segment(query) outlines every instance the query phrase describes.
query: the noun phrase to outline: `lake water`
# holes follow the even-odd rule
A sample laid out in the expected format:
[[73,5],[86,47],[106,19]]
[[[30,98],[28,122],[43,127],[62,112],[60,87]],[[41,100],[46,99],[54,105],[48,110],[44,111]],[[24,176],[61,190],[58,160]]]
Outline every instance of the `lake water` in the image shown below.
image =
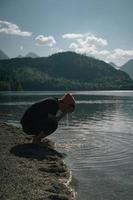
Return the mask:
[[[66,161],[69,166],[79,181],[79,186],[77,198],[79,200],[133,200],[133,91],[83,91],[81,92],[72,92],[75,96],[77,103],[76,111],[61,121],[58,129],[54,134],[50,136],[56,142],[58,150],[67,154]],[[50,96],[54,96],[58,97],[62,96],[65,92],[0,92],[0,122],[7,122],[19,126],[19,120],[26,109],[33,103],[37,101]]]

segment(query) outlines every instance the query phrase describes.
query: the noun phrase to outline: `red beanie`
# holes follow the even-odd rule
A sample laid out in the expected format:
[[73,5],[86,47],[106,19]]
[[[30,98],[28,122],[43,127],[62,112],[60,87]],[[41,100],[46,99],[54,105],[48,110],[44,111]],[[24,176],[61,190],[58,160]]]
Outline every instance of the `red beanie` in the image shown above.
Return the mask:
[[75,107],[75,103],[76,105],[75,100],[72,94],[68,93],[64,95],[61,100],[64,102],[62,103]]

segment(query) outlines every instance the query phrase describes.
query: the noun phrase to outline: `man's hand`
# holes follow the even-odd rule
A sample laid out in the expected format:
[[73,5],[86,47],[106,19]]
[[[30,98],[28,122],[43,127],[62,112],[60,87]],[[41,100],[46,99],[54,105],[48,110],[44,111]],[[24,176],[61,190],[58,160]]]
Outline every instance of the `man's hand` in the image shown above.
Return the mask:
[[67,113],[65,114],[70,113],[74,111],[74,107],[66,106],[65,106],[64,111],[64,113]]
[[68,113],[62,112],[64,113],[60,113],[60,114],[56,116],[51,114],[48,114],[48,118],[53,119],[58,121],[66,115]]

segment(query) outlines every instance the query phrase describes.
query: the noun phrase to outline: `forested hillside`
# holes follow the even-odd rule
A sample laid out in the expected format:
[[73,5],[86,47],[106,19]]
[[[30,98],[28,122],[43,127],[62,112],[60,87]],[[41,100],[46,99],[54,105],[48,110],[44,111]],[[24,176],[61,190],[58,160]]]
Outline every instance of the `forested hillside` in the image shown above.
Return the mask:
[[47,57],[33,58],[17,58],[5,60],[0,60],[0,90],[89,90],[110,89],[133,89],[133,82],[131,78],[124,72],[116,69],[110,65],[102,61],[83,55],[77,54],[73,52],[64,52],[60,53]]

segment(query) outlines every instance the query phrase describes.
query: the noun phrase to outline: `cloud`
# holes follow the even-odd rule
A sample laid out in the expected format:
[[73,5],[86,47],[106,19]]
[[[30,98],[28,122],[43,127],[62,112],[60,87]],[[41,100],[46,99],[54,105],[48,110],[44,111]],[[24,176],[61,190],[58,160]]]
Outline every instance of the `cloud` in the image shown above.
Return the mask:
[[86,43],[90,43],[91,42],[96,44],[97,45],[104,46],[108,45],[108,44],[107,40],[103,39],[104,38],[99,38],[91,34],[87,36],[86,39]]
[[76,39],[84,37],[83,36],[83,34],[79,34],[70,33],[62,35],[62,38],[67,39]]
[[110,51],[106,50],[98,50],[96,46],[94,45],[81,46],[76,44],[77,43],[71,43],[70,46],[70,48],[74,50],[76,52],[81,54],[85,54],[91,56],[92,56],[103,59],[103,57],[104,57],[110,54]]
[[96,53],[96,46],[94,45],[88,45],[73,43],[71,43],[69,47],[69,48],[74,50],[75,52],[83,54],[94,54],[95,51]]
[[61,38],[66,39],[72,39],[76,41],[74,42],[77,42],[82,45],[88,45],[93,44],[101,46],[105,46],[109,44],[108,43],[107,40],[103,39],[104,38],[96,37],[94,34],[90,33],[78,34],[72,33],[68,33],[61,36],[63,37]]
[[133,50],[126,50],[118,48],[116,50],[115,48],[113,52],[109,57],[114,59],[118,58],[116,59],[120,58],[121,59],[133,57]]
[[95,57],[99,59],[104,60],[107,62],[109,62],[113,61],[119,64],[119,65],[128,60],[133,58],[133,50],[125,50],[120,48],[116,48],[113,50],[109,50],[106,48],[104,48],[108,45],[108,41],[105,39],[101,37],[97,37],[97,36],[91,33],[84,33],[80,34],[72,33],[67,33],[63,35],[62,34],[62,38],[67,40],[70,41],[69,48],[77,53],[84,54],[86,55]]
[[51,47],[53,47],[56,43],[56,42],[53,36],[47,36],[47,37],[43,35],[39,35],[34,39],[36,40],[36,44],[42,46],[40,45],[45,45]]
[[4,21],[0,20],[0,33],[3,33],[11,35],[15,35],[27,37],[31,36],[33,34],[31,32],[23,31],[22,32],[18,25],[15,24],[7,21]]
[[110,53],[111,52],[105,49],[100,49],[108,45],[108,43],[106,39],[100,37],[96,37],[94,34],[90,33],[77,34],[73,33],[68,33],[63,35],[62,36],[63,39],[67,39],[71,41],[72,41],[69,46],[69,48],[78,53],[83,54],[84,54],[102,59],[109,55]]
[[102,48],[108,44],[107,40],[103,39],[104,38],[99,38],[94,35],[90,33],[87,33],[83,34],[66,34],[62,36],[62,37],[66,39],[71,39],[75,41],[71,43],[69,47],[69,48],[78,53],[85,54],[91,56],[95,56],[99,58],[102,58],[102,56],[107,56],[110,52],[108,50],[104,49],[102,50],[98,48],[101,47],[99,48],[103,47]]
[[53,51],[55,53],[64,52],[65,50],[57,47],[53,47],[52,49],[51,47],[51,51]]

